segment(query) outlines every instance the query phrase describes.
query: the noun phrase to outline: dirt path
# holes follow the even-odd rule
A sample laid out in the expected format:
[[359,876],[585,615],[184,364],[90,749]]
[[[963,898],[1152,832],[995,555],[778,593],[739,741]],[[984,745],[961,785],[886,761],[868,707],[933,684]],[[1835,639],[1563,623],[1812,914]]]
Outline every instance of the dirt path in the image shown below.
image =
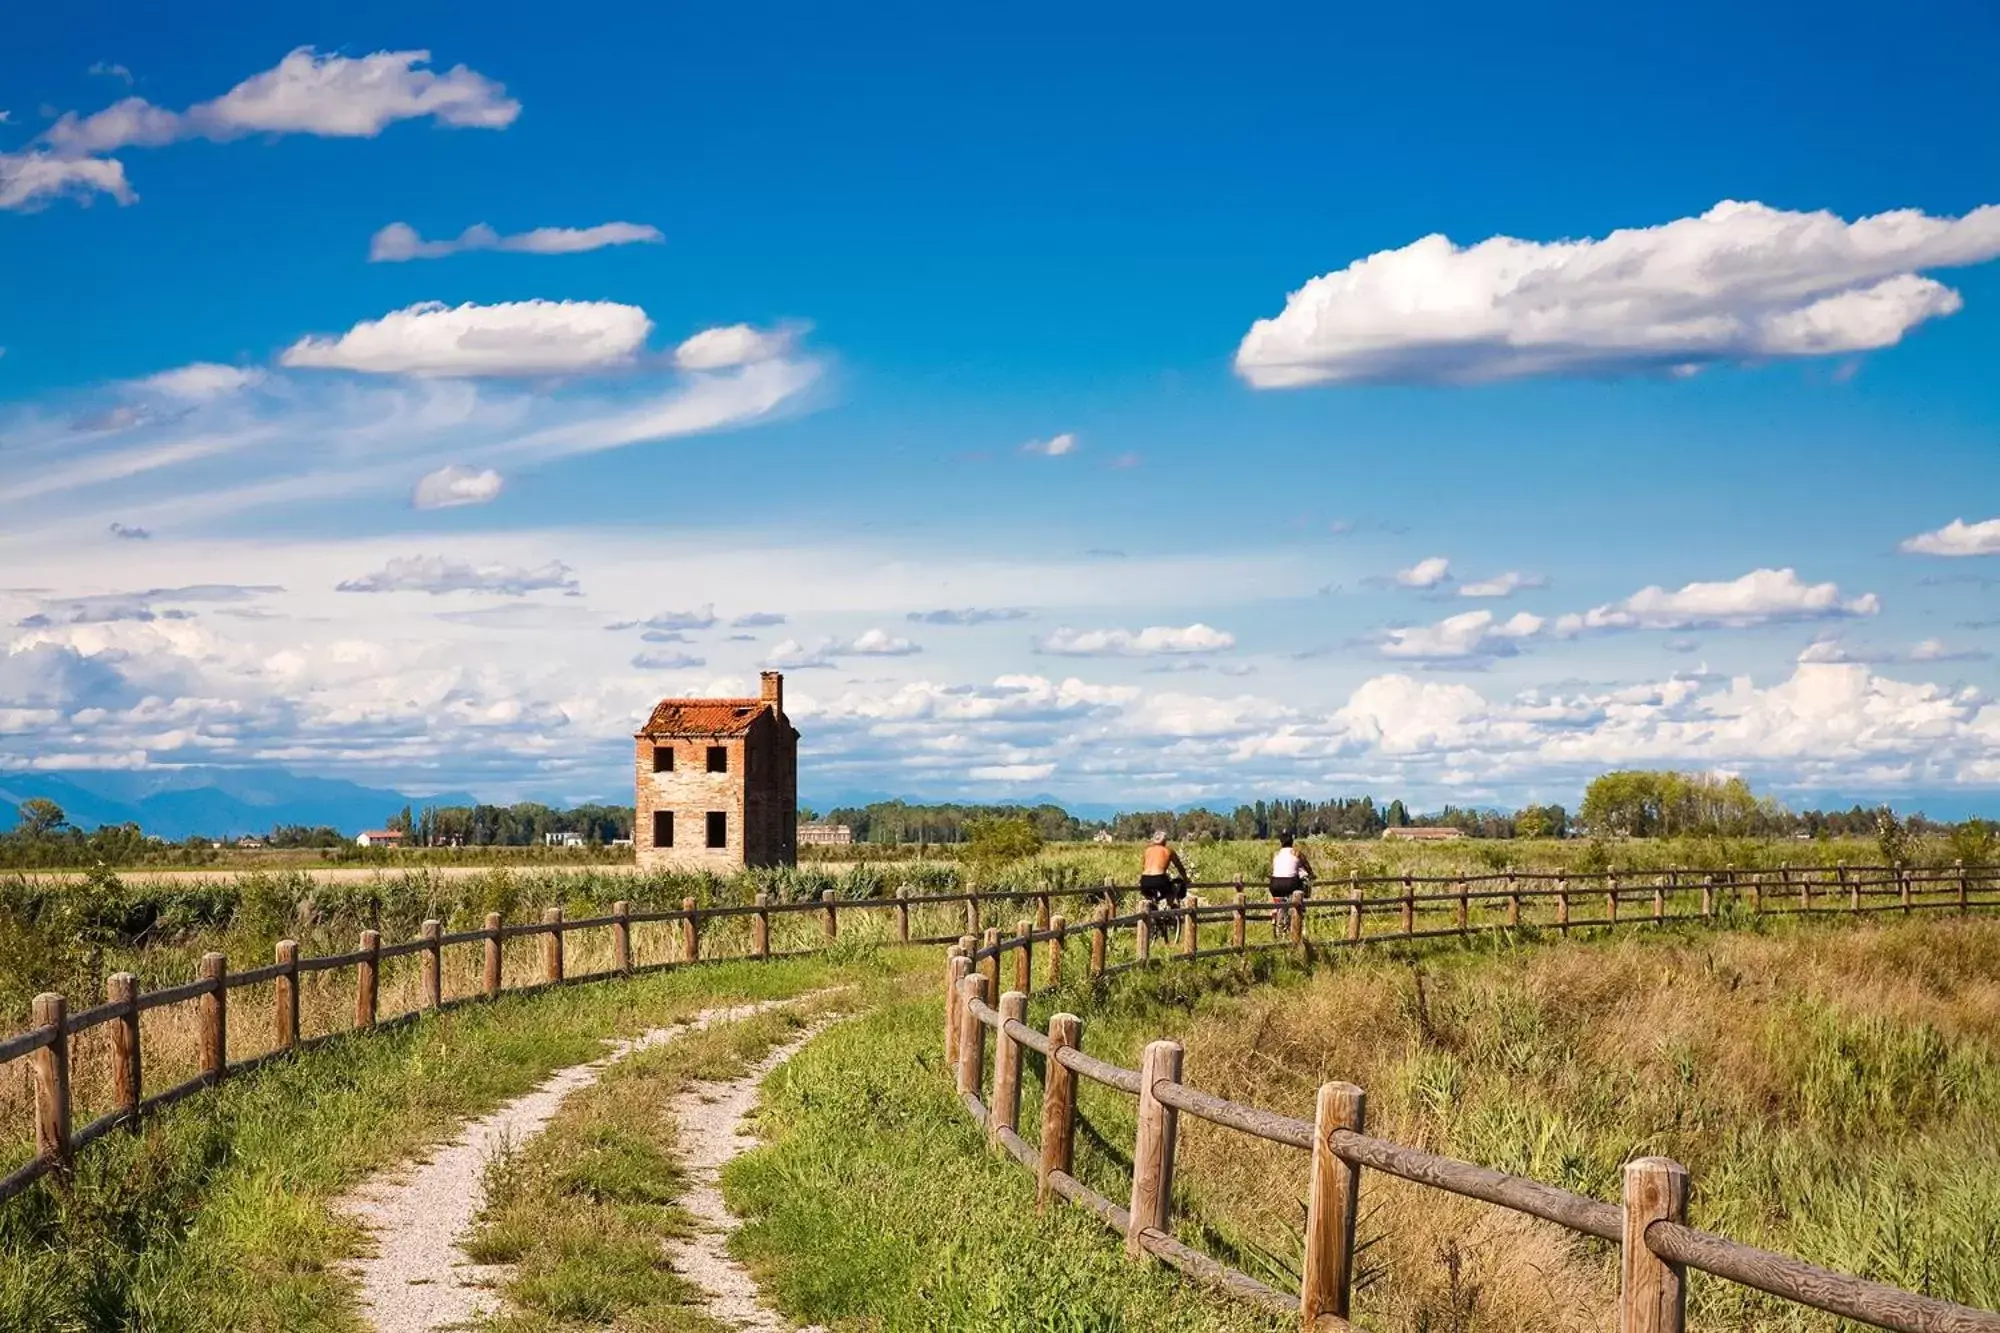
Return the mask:
[[360,1288],[363,1318],[379,1333],[425,1333],[462,1326],[498,1310],[497,1282],[506,1274],[503,1267],[474,1265],[458,1243],[483,1204],[485,1166],[504,1148],[520,1145],[543,1131],[568,1096],[595,1083],[607,1068],[630,1055],[716,1024],[740,1020],[797,1001],[781,1000],[702,1012],[688,1021],[614,1044],[601,1059],[559,1071],[531,1092],[467,1127],[459,1137],[400,1174],[371,1181],[342,1202],[340,1208],[374,1232],[378,1252],[350,1266]]
[[678,1126],[677,1152],[688,1171],[692,1186],[679,1200],[702,1228],[693,1238],[669,1246],[673,1269],[707,1293],[700,1311],[724,1325],[754,1333],[790,1333],[792,1326],[761,1302],[757,1287],[747,1270],[727,1253],[728,1238],[741,1225],[726,1207],[720,1188],[720,1172],[728,1162],[757,1144],[746,1123],[759,1098],[764,1080],[824,1029],[821,1022],[772,1051],[739,1078],[721,1082],[697,1082],[675,1098],[671,1108]]

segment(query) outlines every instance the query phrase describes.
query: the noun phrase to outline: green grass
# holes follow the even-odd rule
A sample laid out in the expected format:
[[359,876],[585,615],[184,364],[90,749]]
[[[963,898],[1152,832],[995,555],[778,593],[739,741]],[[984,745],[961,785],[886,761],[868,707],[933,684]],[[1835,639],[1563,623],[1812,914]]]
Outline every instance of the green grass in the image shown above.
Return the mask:
[[117,1135],[81,1156],[74,1181],[65,1189],[46,1183],[0,1210],[0,1329],[30,1333],[131,1329],[151,1333],[356,1329],[352,1291],[331,1265],[358,1252],[365,1239],[328,1206],[358,1181],[450,1135],[459,1123],[533,1087],[549,1072],[599,1055],[603,1039],[660,1026],[712,1005],[795,995],[828,984],[839,972],[815,961],[728,964],[668,972],[622,984],[586,986],[449,1012],[403,1029],[327,1046],[184,1103],[149,1122],[140,1135]]
[[1273,1330],[1282,1324],[1212,1297],[1155,1265],[1128,1264],[1119,1241],[1092,1218],[1060,1202],[1037,1214],[1032,1175],[989,1152],[956,1099],[940,1062],[937,1006],[926,968],[913,995],[898,998],[821,1036],[767,1082],[762,1126],[769,1142],[731,1164],[724,1174],[729,1201],[747,1219],[733,1246],[788,1317],[841,1330],[969,1329],[1108,1333],[1112,1330]]

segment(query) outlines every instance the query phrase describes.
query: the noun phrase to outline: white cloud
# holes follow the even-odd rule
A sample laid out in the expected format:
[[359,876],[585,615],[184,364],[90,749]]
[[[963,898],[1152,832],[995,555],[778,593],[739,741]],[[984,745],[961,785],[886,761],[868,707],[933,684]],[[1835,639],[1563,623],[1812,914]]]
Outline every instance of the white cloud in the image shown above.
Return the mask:
[[1079,630],[1061,626],[1037,641],[1037,652],[1065,656],[1141,657],[1170,654],[1192,654],[1224,651],[1234,646],[1234,636],[1199,623],[1184,627],[1154,626],[1135,631],[1123,629]]
[[1471,598],[1508,598],[1516,591],[1546,587],[1546,578],[1524,575],[1516,571],[1508,571],[1487,579],[1462,584],[1459,589],[1459,596]]
[[786,624],[787,617],[782,613],[768,612],[752,612],[735,617],[730,623],[733,628],[761,628]]
[[617,622],[605,627],[613,631],[641,628],[651,631],[707,630],[719,623],[712,603],[698,609],[665,611],[642,620]]
[[521,596],[534,591],[559,590],[575,594],[579,587],[573,569],[557,560],[532,569],[499,563],[477,564],[434,555],[390,558],[382,570],[337,584],[336,591],[356,593],[419,592],[435,595],[466,591]]
[[763,663],[765,667],[795,670],[830,668],[836,665],[830,653],[835,641],[827,639],[810,646],[796,639],[788,638],[776,644]]
[[1050,763],[978,765],[967,769],[968,776],[976,780],[1015,783],[1044,781],[1056,772],[1056,764]]
[[67,158],[44,152],[0,153],[0,210],[27,211],[68,196],[87,203],[96,193],[108,194],[120,204],[132,204],[138,197],[128,183],[121,162],[106,158]]
[[1060,457],[1074,452],[1078,444],[1077,436],[1069,431],[1052,436],[1045,440],[1031,440],[1021,447],[1022,452],[1050,457]]
[[1514,655],[1516,642],[1539,634],[1547,624],[1543,618],[1521,611],[1505,621],[1498,620],[1491,611],[1481,609],[1452,616],[1432,625],[1388,629],[1378,651],[1385,657],[1441,661]]
[[256,385],[266,378],[262,369],[237,367],[219,363],[197,362],[168,371],[157,373],[138,382],[141,387],[175,398],[192,401],[204,401],[225,396]]
[[717,371],[774,359],[787,354],[796,338],[792,330],[761,331],[746,323],[706,329],[684,340],[675,350],[674,361],[679,368],[689,371]]
[[907,639],[890,635],[879,629],[869,629],[835,650],[839,653],[870,656],[905,656],[921,652],[920,646]]
[[[129,87],[135,82],[134,77],[128,67],[118,63],[99,61],[93,63],[86,72],[95,75],[101,75],[118,79]],[[0,120],[4,120],[4,113],[0,113]]]
[[1541,243],[1497,236],[1465,249],[1436,234],[1312,279],[1290,296],[1279,316],[1255,322],[1236,353],[1237,372],[1257,388],[1356,382],[1472,382],[1554,374],[1594,374],[1860,351],[1892,345],[1915,325],[1960,309],[1959,294],[1918,272],[1985,262],[2000,254],[2000,206],[1984,206],[1955,221],[1905,209],[1847,222],[1829,212],[1802,213],[1725,200],[1702,215],[1653,227],[1619,230],[1602,239]]
[[543,227],[519,234],[503,235],[484,223],[471,225],[455,239],[427,241],[410,225],[398,221],[382,228],[371,239],[369,258],[371,262],[396,262],[439,258],[468,251],[484,250],[536,254],[574,254],[616,245],[662,242],[665,237],[656,227],[619,221],[583,228]]
[[416,484],[411,499],[413,508],[427,510],[485,504],[497,499],[503,488],[503,478],[498,471],[491,469],[475,469],[454,465],[448,465],[424,475]]
[[1671,592],[1657,585],[1644,588],[1623,601],[1560,617],[1554,627],[1556,633],[1567,636],[1591,630],[1620,629],[1688,629],[1718,627],[1741,628],[1770,623],[1871,616],[1879,612],[1879,599],[1872,593],[1849,599],[1833,582],[1806,585],[1792,569],[1763,568],[1727,582],[1695,582]]
[[1022,608],[989,608],[967,607],[908,612],[906,619],[915,623],[956,626],[973,626],[981,624],[1024,619],[1030,614]]
[[1405,587],[1420,589],[1433,589],[1449,578],[1449,561],[1446,557],[1432,556],[1421,560],[1414,565],[1397,573],[1394,578],[1398,584]]
[[636,654],[630,661],[634,668],[646,670],[682,670],[702,667],[706,665],[705,659],[699,656],[684,653],[649,651]]
[[1947,557],[1962,557],[2000,554],[2000,517],[1969,524],[1962,519],[1955,519],[1940,529],[1919,534],[1903,541],[1899,548],[1902,552]]
[[397,121],[427,117],[454,128],[502,129],[513,122],[521,108],[499,84],[459,64],[441,75],[426,68],[431,54],[424,50],[385,51],[352,58],[301,47],[286,55],[277,66],[244,80],[222,96],[178,113],[130,97],[86,118],[67,112],[43,136],[58,151],[71,155],[113,151],[128,146],[153,146],[196,137],[222,141],[254,134],[299,133],[325,137],[372,137]]
[[1989,660],[1992,654],[1980,649],[1954,649],[1939,638],[1922,639],[1910,649],[1906,659],[1913,663],[1924,662],[1974,661]]
[[339,338],[307,336],[284,351],[280,358],[284,366],[426,376],[513,376],[554,375],[605,369],[630,364],[643,346],[653,324],[640,307],[605,301],[551,301],[538,299],[489,305],[422,303],[355,326]]

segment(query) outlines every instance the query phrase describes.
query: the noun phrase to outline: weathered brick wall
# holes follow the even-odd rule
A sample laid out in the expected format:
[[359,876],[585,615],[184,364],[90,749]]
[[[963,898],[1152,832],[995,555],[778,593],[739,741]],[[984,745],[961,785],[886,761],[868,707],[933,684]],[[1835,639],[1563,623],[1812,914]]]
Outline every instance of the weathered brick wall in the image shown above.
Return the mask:
[[[677,738],[637,741],[635,752],[635,849],[640,867],[648,869],[710,869],[725,874],[743,866],[746,830],[743,782],[744,742],[741,738],[719,740]],[[658,848],[653,845],[653,814],[660,809],[675,812],[674,847]],[[721,810],[727,817],[727,844],[721,848],[707,847],[707,813]],[[657,744],[671,744],[677,752],[674,772],[653,772],[653,750]],[[728,772],[710,774],[705,765],[709,744],[719,744],[728,752]]]
[[[796,863],[796,741],[789,725],[767,713],[759,717],[745,736],[718,740],[703,738],[639,738],[635,745],[635,849],[639,865],[646,869],[706,869],[726,874],[745,866]],[[674,845],[670,848],[653,846],[653,814],[661,809],[674,811]],[[706,846],[707,814],[719,810],[727,815],[727,845],[718,849]],[[655,745],[674,747],[677,759],[673,772],[653,772]],[[707,748],[712,744],[722,745],[728,756],[726,773],[707,772]]]

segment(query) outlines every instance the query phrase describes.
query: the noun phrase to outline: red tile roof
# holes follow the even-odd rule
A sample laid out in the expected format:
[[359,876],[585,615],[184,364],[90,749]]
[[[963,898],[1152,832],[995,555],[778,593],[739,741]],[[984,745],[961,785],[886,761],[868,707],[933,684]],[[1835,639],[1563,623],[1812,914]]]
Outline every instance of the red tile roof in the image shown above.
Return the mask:
[[724,736],[744,734],[770,705],[758,698],[663,699],[657,705],[638,735]]

